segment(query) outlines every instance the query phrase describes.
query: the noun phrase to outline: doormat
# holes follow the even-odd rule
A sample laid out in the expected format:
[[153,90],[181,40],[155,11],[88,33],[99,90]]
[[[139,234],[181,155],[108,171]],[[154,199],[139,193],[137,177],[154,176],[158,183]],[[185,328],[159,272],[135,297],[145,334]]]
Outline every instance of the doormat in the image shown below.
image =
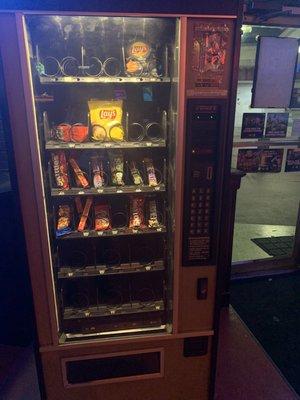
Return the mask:
[[294,236],[281,236],[279,237],[254,238],[250,240],[252,241],[258,246],[271,256],[289,256],[291,255],[293,251],[294,241]]
[[286,274],[279,276],[273,276],[238,280],[231,282],[230,294],[231,304],[242,319],[281,371],[284,376],[297,392],[300,396],[300,342],[299,338],[300,326],[300,272]]

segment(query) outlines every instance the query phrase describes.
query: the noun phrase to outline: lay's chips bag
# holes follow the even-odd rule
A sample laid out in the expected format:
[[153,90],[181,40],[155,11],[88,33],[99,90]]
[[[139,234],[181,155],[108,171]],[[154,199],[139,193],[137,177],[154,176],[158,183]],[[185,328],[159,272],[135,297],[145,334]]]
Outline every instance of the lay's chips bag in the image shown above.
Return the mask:
[[124,130],[122,124],[123,108],[123,101],[121,100],[101,101],[103,100],[89,100],[88,103],[90,114],[90,119],[92,127],[92,139],[96,141],[124,141]]

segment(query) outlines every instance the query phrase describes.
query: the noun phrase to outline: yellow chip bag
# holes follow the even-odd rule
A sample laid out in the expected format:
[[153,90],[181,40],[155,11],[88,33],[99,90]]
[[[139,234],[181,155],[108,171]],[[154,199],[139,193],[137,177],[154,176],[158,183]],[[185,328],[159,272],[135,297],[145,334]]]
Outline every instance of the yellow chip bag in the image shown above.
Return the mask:
[[88,103],[90,114],[90,119],[92,127],[92,139],[96,141],[124,141],[124,130],[122,125],[122,121],[123,109],[122,111],[123,104],[122,100],[103,101],[101,100],[89,100]]

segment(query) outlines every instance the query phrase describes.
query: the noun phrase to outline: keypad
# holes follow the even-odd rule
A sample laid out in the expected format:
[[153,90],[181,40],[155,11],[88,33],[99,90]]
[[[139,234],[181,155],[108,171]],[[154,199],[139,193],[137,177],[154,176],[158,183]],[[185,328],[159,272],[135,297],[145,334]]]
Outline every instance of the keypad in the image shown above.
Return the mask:
[[201,236],[201,235],[205,236],[209,235],[209,226],[211,210],[211,188],[193,188],[191,192],[190,211],[190,235],[197,235]]

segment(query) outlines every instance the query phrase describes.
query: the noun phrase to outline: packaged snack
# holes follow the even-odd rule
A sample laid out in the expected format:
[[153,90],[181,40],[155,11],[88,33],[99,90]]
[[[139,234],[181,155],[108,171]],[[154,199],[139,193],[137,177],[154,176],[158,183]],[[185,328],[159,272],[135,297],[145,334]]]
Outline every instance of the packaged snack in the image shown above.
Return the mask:
[[67,234],[71,232],[71,210],[69,205],[59,205],[58,210],[57,226],[56,233],[57,236],[61,236]]
[[110,209],[109,205],[105,204],[98,204],[96,205],[95,206],[95,230],[98,231],[102,231],[107,230],[112,228],[111,226]]
[[93,177],[93,186],[96,188],[100,188],[104,186],[105,184],[104,174],[103,163],[102,159],[97,156],[93,156],[92,158],[91,156],[91,162]]
[[145,158],[144,160],[146,168],[148,178],[148,182],[149,186],[157,186],[158,184],[157,180],[153,163],[152,159],[148,158]]
[[66,123],[61,123],[52,129],[52,134],[56,140],[62,141],[65,142],[69,142],[71,141],[70,132],[71,129],[71,125]]
[[78,123],[73,125],[72,125],[70,129],[70,139],[71,141],[80,143],[86,141],[88,137],[88,127],[82,124]]
[[148,204],[149,208],[149,215],[148,226],[151,227],[158,227],[159,225],[157,210],[157,207],[155,199],[151,199]]
[[119,151],[115,151],[117,152],[109,152],[110,166],[112,183],[113,185],[122,186],[125,184],[124,181],[124,163],[123,154]]
[[75,197],[75,202],[76,210],[79,216],[80,215],[83,213],[83,208],[82,204],[81,199],[80,197]]
[[130,161],[129,164],[129,166],[133,181],[135,185],[141,185],[143,184],[143,180],[141,174],[136,165],[136,162],[134,161]]
[[142,40],[138,40],[140,41],[135,41],[129,44],[127,48],[126,61],[126,73],[132,76],[149,75],[158,76],[157,67],[157,61],[154,52],[149,43]]
[[70,158],[69,161],[74,173],[75,179],[77,186],[85,188],[87,188],[89,187],[89,183],[84,173],[80,168],[77,162],[72,158]]
[[80,232],[84,230],[86,225],[87,220],[89,215],[90,209],[93,201],[92,198],[87,198],[83,211],[83,212],[80,219],[77,230]]
[[116,141],[120,141],[124,140],[124,130],[122,124],[123,108],[123,101],[121,100],[104,101],[98,100],[89,100],[88,103],[90,114],[90,119],[92,127],[92,139],[96,141],[109,141],[111,140]]
[[130,216],[129,227],[132,228],[141,228],[145,226],[144,207],[144,198],[142,197],[132,197],[130,201]]
[[62,151],[57,151],[59,152],[52,153],[52,163],[57,187],[63,189],[69,189],[69,182],[67,170],[67,163],[65,153]]

